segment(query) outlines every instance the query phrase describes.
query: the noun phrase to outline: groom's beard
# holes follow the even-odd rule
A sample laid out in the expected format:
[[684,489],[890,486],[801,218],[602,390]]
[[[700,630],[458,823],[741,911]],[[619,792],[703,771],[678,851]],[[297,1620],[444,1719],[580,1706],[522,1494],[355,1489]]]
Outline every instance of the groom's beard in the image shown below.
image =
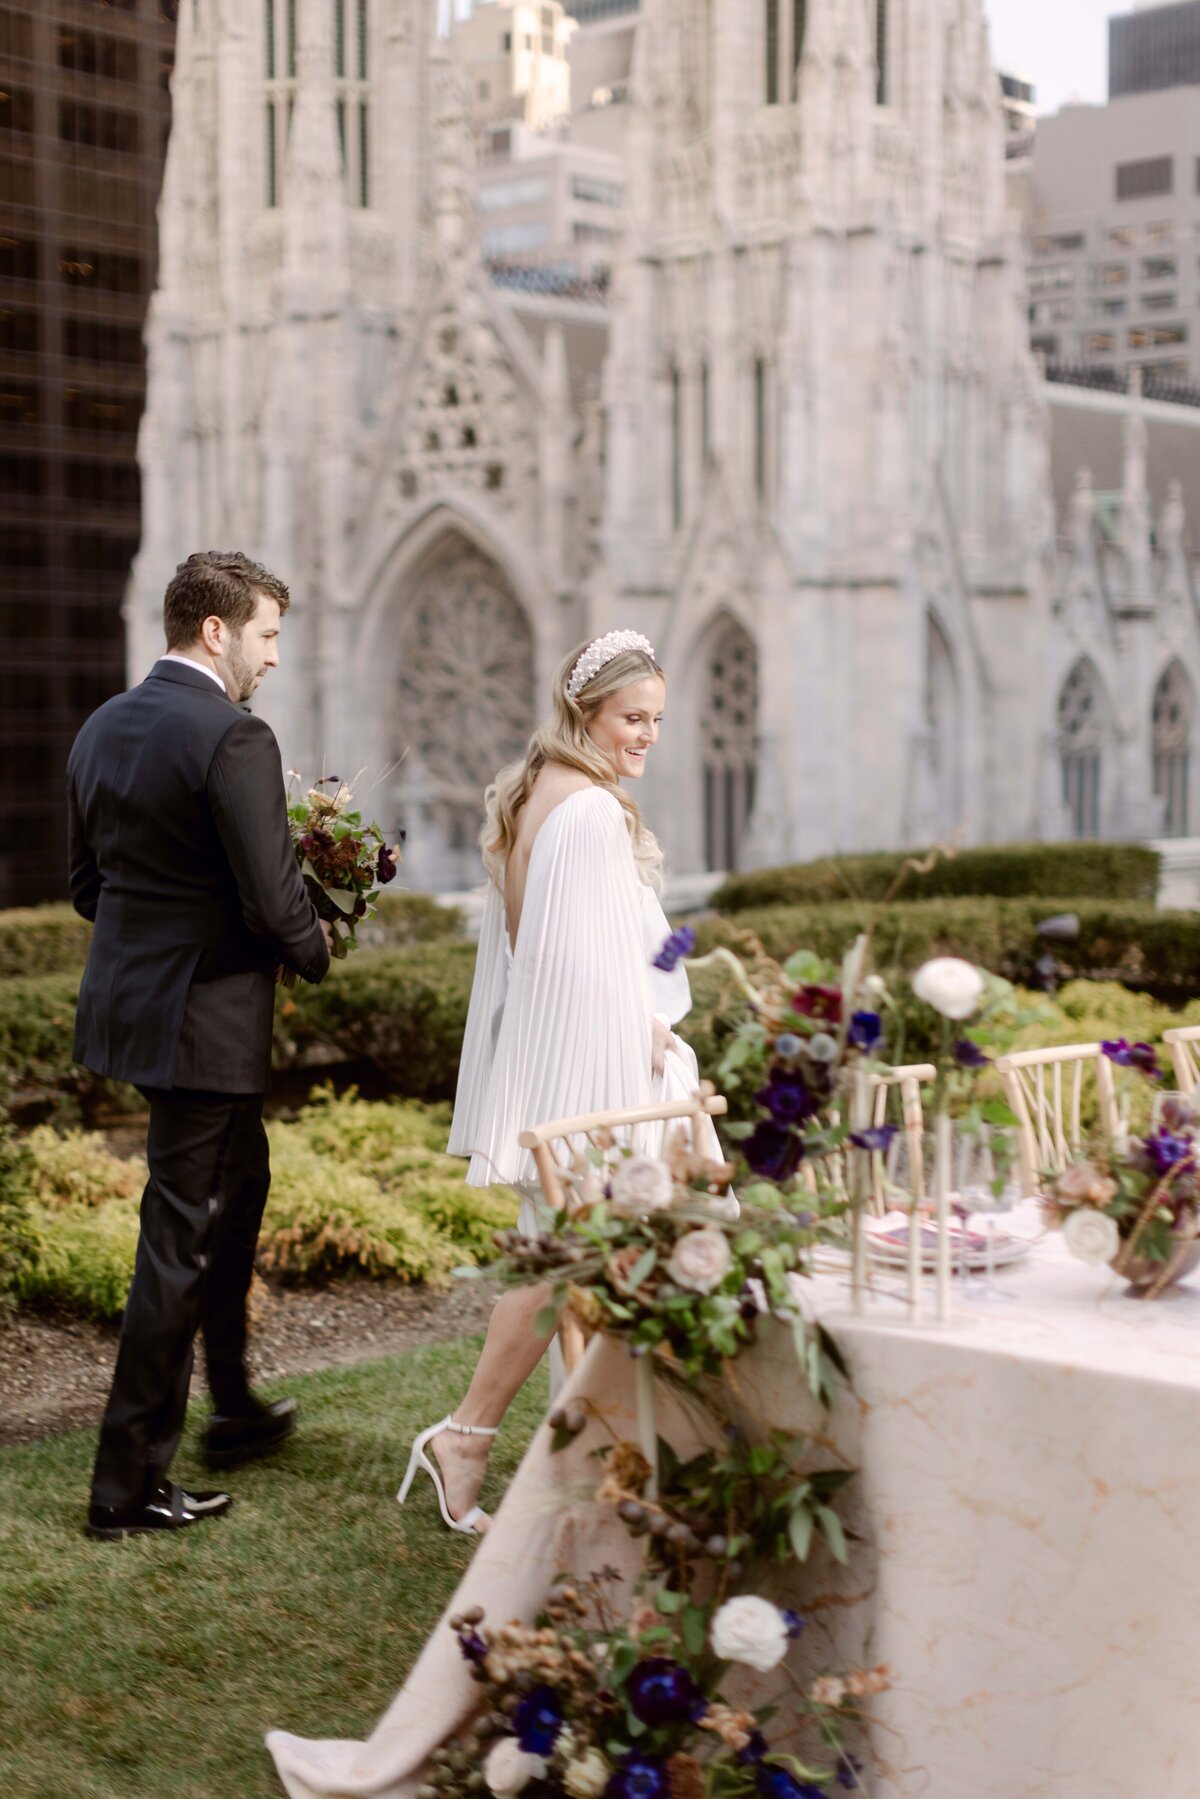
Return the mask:
[[224,658],[221,673],[227,689],[238,704],[247,701],[254,692],[259,671],[253,669],[243,651],[240,637],[234,637]]

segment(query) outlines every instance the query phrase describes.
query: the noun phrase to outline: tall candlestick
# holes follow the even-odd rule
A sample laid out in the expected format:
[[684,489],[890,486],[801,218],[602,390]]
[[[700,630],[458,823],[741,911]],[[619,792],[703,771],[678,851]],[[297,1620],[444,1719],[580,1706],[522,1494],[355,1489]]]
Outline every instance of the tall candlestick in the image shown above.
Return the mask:
[[945,1111],[938,1112],[935,1122],[936,1273],[938,1323],[950,1323],[951,1267],[949,1223],[949,1204],[951,1145],[951,1120]]

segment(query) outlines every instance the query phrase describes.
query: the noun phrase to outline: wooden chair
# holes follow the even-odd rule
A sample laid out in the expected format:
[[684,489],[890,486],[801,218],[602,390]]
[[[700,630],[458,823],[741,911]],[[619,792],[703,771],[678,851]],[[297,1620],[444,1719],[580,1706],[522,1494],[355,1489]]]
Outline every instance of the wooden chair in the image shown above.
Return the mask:
[[1200,1083],[1200,1066],[1194,1046],[1200,1045],[1200,1025],[1167,1029],[1162,1034],[1171,1058],[1176,1089],[1189,1097]]
[[[877,1127],[886,1122],[889,1098],[894,1089],[899,1089],[903,1130],[908,1140],[913,1177],[918,1190],[914,1196],[919,1202],[925,1199],[922,1145],[925,1130],[920,1085],[936,1080],[936,1067],[924,1063],[896,1066],[872,1077],[871,1123]],[[880,1154],[871,1157],[871,1210],[880,1217],[887,1209],[883,1180],[884,1159]],[[824,1159],[826,1174],[836,1192],[844,1194],[846,1187],[844,1151]],[[816,1191],[819,1183],[816,1171],[810,1164],[805,1164],[802,1177],[810,1191]]]
[[[597,1138],[650,1124],[679,1122],[690,1126],[693,1145],[696,1141],[699,1118],[721,1116],[728,1111],[725,1097],[703,1090],[686,1100],[622,1111],[600,1112],[546,1123],[520,1133],[520,1147],[531,1150],[545,1202],[557,1211],[568,1202],[564,1180],[583,1138],[595,1147]],[[585,1335],[575,1318],[561,1317],[559,1332],[565,1368],[568,1373],[578,1364],[585,1347]]]
[[[1002,1078],[1006,1099],[1017,1120],[1021,1182],[1026,1197],[1040,1193],[1042,1172],[1063,1172],[1079,1154],[1083,1141],[1081,1110],[1083,1076],[1090,1066],[1095,1075],[1101,1131],[1110,1138],[1118,1133],[1119,1120],[1112,1064],[1103,1054],[1100,1043],[1081,1044],[1019,1051],[997,1058],[994,1066]],[[1070,1073],[1069,1105],[1064,1089],[1064,1069]]]

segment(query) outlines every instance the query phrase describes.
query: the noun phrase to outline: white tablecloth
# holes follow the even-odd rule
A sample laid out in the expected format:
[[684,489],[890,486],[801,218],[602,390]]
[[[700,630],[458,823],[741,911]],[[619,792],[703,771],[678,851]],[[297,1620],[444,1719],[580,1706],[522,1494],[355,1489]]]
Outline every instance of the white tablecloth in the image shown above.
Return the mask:
[[[877,1799],[993,1799],[1052,1794],[1058,1799],[1194,1799],[1200,1788],[1200,1286],[1184,1283],[1153,1302],[1134,1300],[1116,1277],[1073,1261],[1055,1235],[995,1281],[1018,1298],[1008,1306],[960,1306],[952,1329],[906,1326],[901,1304],[879,1297],[864,1321],[844,1315],[849,1294],[837,1276],[817,1281],[816,1302],[851,1366],[858,1414],[842,1406],[839,1432],[862,1470],[858,1503],[875,1558],[873,1591],[859,1609],[872,1656],[891,1663],[897,1684],[876,1707]],[[847,1618],[842,1639],[853,1648],[857,1630]],[[897,1292],[901,1283],[890,1271],[881,1283]]]
[[[835,1406],[831,1431],[860,1470],[852,1518],[862,1537],[847,1572],[818,1567],[778,1597],[817,1608],[791,1659],[797,1675],[852,1661],[890,1664],[894,1687],[876,1702],[866,1789],[877,1799],[1195,1799],[1200,1792],[1200,1276],[1152,1303],[1130,1299],[1117,1279],[1069,1260],[1056,1237],[996,1280],[1019,1297],[1011,1306],[963,1307],[954,1327],[908,1326],[890,1273],[865,1318],[850,1317],[845,1277],[832,1273],[813,1282],[813,1303],[846,1354],[854,1386]],[[586,1455],[605,1435],[592,1425],[575,1446],[552,1459],[544,1429],[537,1437],[449,1609],[484,1603],[491,1619],[532,1615],[557,1568],[629,1560],[630,1546],[608,1512],[585,1502],[595,1472]],[[478,1699],[448,1631],[441,1629],[368,1743],[319,1744],[276,1734],[270,1744],[292,1799],[411,1794],[424,1756]],[[814,1410],[797,1370],[790,1332],[771,1325],[735,1371],[743,1413],[798,1429],[814,1422]],[[598,1341],[573,1378],[621,1433],[633,1434],[633,1367],[620,1345]],[[664,1396],[660,1403],[661,1432],[686,1451],[691,1427]]]

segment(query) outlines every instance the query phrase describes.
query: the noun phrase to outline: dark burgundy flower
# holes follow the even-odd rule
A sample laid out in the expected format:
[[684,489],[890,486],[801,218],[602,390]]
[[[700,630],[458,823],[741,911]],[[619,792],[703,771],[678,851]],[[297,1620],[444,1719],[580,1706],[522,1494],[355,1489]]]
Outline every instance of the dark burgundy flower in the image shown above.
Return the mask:
[[869,1053],[882,1042],[883,1033],[881,1016],[876,1012],[867,1010],[859,1010],[852,1015],[848,1033],[850,1042],[865,1053]]
[[838,1757],[836,1772],[837,1784],[845,1790],[864,1791],[858,1777],[862,1763],[847,1753],[842,1751]]
[[562,1707],[557,1693],[548,1685],[543,1684],[535,1687],[521,1699],[513,1714],[513,1726],[520,1748],[528,1753],[541,1756],[550,1755],[563,1725]]
[[695,931],[690,926],[684,925],[670,932],[657,955],[653,960],[652,966],[665,972],[672,972],[680,959],[691,955],[695,947]]
[[626,1691],[631,1710],[642,1723],[654,1727],[689,1717],[699,1695],[691,1675],[683,1666],[667,1657],[652,1657],[637,1663],[626,1683]]
[[379,849],[376,866],[376,876],[380,884],[386,884],[396,877],[397,869],[397,863],[387,845],[381,845]]
[[624,1758],[608,1783],[605,1799],[666,1799],[670,1791],[670,1780],[666,1758],[634,1752]]
[[753,1172],[767,1179],[782,1182],[794,1174],[803,1156],[803,1144],[791,1130],[768,1121],[760,1121],[742,1148],[746,1161]]
[[307,858],[315,863],[319,857],[333,845],[333,837],[327,832],[318,828],[303,835],[300,839],[300,847]]
[[966,1037],[955,1042],[953,1046],[954,1059],[962,1068],[977,1069],[990,1065],[990,1060],[975,1042]]
[[899,1129],[895,1124],[885,1124],[869,1127],[850,1134],[849,1141],[859,1149],[886,1154]]
[[796,1071],[776,1066],[770,1071],[767,1084],[755,1094],[756,1102],[768,1110],[775,1124],[800,1123],[814,1115],[818,1108],[817,1103],[803,1077]]
[[833,1024],[841,1024],[843,993],[838,986],[819,983],[810,983],[801,987],[792,1000],[793,1009],[803,1016],[826,1021]]

